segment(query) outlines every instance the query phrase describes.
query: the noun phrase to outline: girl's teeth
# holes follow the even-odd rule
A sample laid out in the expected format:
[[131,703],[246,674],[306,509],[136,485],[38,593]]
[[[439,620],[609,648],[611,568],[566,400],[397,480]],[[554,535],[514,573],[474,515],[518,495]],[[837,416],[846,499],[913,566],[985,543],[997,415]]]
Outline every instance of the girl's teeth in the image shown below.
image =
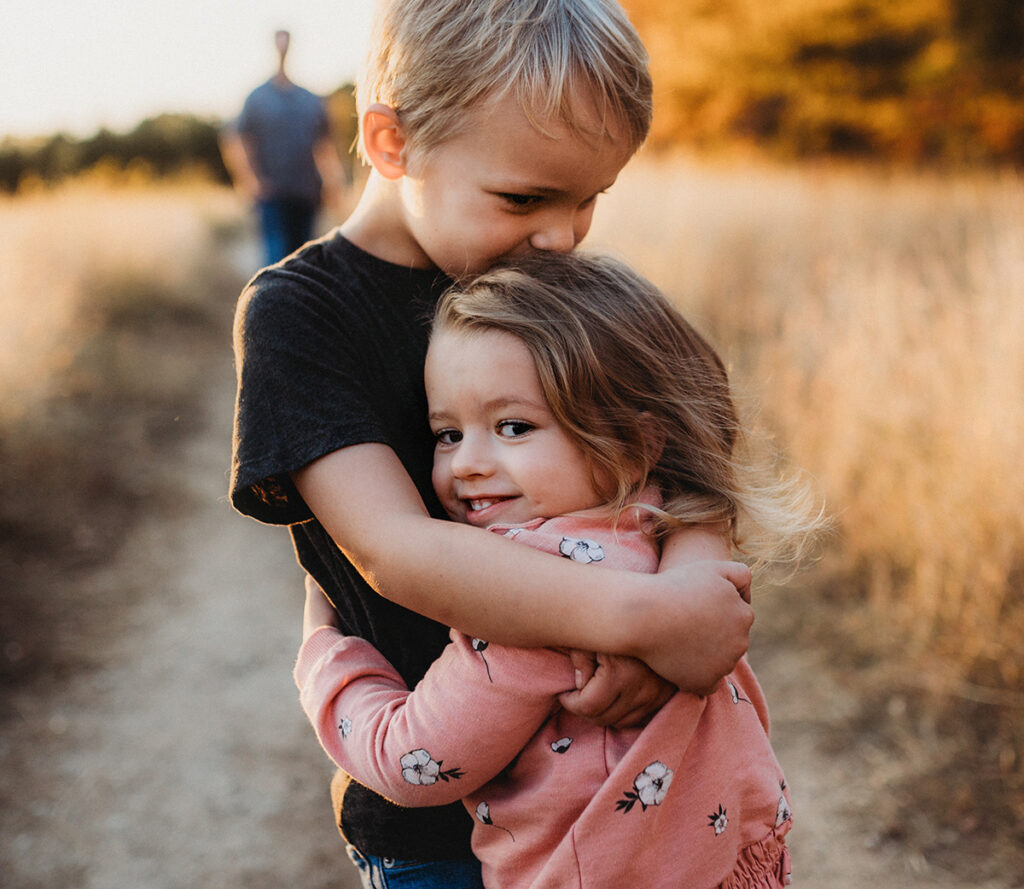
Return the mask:
[[496,501],[488,500],[473,500],[469,502],[471,507],[474,511],[482,510],[492,505]]

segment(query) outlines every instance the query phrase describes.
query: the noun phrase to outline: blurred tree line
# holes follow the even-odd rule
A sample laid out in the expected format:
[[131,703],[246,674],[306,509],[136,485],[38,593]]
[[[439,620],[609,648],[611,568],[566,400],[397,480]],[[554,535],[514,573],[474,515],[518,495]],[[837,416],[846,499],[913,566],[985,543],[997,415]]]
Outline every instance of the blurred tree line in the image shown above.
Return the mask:
[[[651,52],[655,91],[654,147],[684,146],[708,152],[743,144],[789,159],[830,156],[913,163],[1024,165],[1024,0],[705,0],[622,0]],[[12,192],[29,177],[51,183],[103,163],[121,168],[141,167],[158,176],[198,170],[218,181],[228,181],[216,140],[221,122],[170,114],[146,120],[127,135],[102,130],[90,138],[76,141],[62,134],[35,143],[0,143],[0,189]],[[354,174],[355,107],[350,83],[326,97],[338,149],[350,181]]]
[[0,188],[8,192],[15,192],[21,184],[30,181],[52,184],[104,164],[115,169],[141,169],[155,176],[167,176],[188,172],[199,172],[219,181],[228,181],[218,148],[218,126],[215,122],[186,115],[166,114],[145,120],[129,133],[119,134],[104,128],[89,138],[74,139],[62,133],[41,140],[23,141],[7,140],[0,148]]
[[1024,0],[772,0],[673,0],[622,0],[651,52],[656,95],[654,145],[682,144],[708,151],[744,142],[785,158],[837,155],[915,163],[1024,164]]
[[[227,185],[230,181],[220,154],[218,139],[223,122],[182,114],[163,114],[145,120],[128,133],[116,133],[104,128],[89,138],[75,139],[60,133],[47,138],[31,140],[6,140],[0,144],[0,191],[14,193],[27,181],[51,184],[101,166],[114,171],[132,171],[155,177],[182,175],[200,175]],[[328,113],[339,154],[350,180],[354,171],[352,148],[356,130],[355,106],[351,85],[344,85],[326,98]]]

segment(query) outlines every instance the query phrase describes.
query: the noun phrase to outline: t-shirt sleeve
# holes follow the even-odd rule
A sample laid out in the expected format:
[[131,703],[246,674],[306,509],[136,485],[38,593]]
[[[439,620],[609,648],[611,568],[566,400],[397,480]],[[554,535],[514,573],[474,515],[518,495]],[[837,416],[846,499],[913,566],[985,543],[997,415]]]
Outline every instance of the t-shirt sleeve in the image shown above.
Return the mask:
[[235,413],[230,497],[236,510],[270,524],[293,524],[313,517],[292,482],[289,473],[334,450],[354,444],[388,441],[367,388],[368,364],[360,350],[358,318],[347,317],[336,296],[321,285],[283,270],[270,270],[256,277],[241,295],[236,313],[234,337],[238,386]]
[[240,135],[248,136],[252,135],[257,101],[252,93],[246,99],[238,116],[233,122],[233,130]]

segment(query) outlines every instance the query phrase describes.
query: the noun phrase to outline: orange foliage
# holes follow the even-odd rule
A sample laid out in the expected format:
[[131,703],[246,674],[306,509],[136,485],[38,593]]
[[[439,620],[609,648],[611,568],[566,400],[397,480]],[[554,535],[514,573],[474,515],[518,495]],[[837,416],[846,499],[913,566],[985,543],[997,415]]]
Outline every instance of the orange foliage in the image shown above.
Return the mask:
[[625,0],[625,5],[650,50],[655,87],[655,121],[651,143],[662,148],[673,145],[709,151],[748,145],[782,159],[830,155],[919,163],[1024,163],[1024,101],[1020,74],[1010,70],[992,42],[980,41],[979,16],[999,13],[993,0],[988,11],[975,7],[969,20],[956,12],[957,0],[777,0],[769,5],[757,0],[677,0],[672,5],[654,0]]

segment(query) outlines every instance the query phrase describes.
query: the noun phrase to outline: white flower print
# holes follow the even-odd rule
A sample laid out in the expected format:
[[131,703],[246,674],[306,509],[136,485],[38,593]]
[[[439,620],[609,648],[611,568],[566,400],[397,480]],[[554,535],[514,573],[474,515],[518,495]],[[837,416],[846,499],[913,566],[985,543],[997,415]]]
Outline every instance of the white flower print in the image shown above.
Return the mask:
[[727,811],[719,804],[717,812],[714,812],[709,815],[710,826],[713,828],[716,835],[721,835],[725,830],[728,824]]
[[563,754],[568,750],[574,740],[569,737],[564,737],[550,744],[551,748],[555,753]]
[[442,770],[443,761],[434,761],[427,750],[420,748],[404,754],[400,760],[403,778],[410,784],[427,786],[435,784],[440,779],[446,782],[453,779],[460,779],[464,773],[458,768]]
[[485,666],[489,681],[493,682],[490,670],[489,665],[483,653],[489,645],[487,641],[474,637],[471,641],[471,646],[474,651],[480,654],[481,659]]
[[740,703],[741,701],[749,703],[751,702],[741,695],[738,688],[731,680],[727,680],[727,684],[729,688],[733,703],[736,704]]
[[786,798],[783,794],[778,800],[777,814],[775,826],[778,827],[792,818],[792,811]]
[[349,737],[353,729],[353,724],[351,720],[348,716],[343,716],[340,721],[338,727],[340,734],[343,739]]
[[440,771],[440,765],[434,761],[426,750],[421,748],[410,752],[401,757],[402,776],[409,784],[424,785],[431,785],[437,782]]
[[638,801],[644,811],[650,806],[658,806],[664,801],[673,778],[674,772],[659,761],[655,761],[638,774],[634,780],[633,790],[624,793],[624,798],[616,801],[616,811],[629,812]]
[[494,823],[492,819],[489,804],[485,801],[481,801],[476,808],[476,817],[482,823],[489,826],[493,826],[508,833],[514,843],[515,838],[511,831]]
[[636,777],[634,784],[641,802],[647,805],[661,805],[667,793],[673,777],[673,772],[662,763],[655,761]]
[[604,560],[604,551],[600,544],[592,540],[563,537],[559,546],[559,551],[561,555],[573,561],[584,563],[598,562]]

